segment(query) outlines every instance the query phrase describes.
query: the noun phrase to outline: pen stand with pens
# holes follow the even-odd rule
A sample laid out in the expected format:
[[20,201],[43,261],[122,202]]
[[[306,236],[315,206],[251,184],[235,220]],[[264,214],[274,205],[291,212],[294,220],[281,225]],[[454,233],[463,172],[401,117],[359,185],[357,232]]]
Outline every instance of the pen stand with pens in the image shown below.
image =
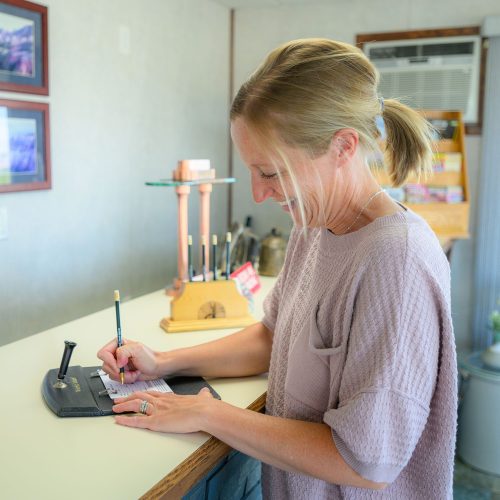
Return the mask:
[[[69,366],[72,352],[77,343],[65,341],[65,347],[60,367],[59,369],[52,369],[47,372],[42,383],[42,395],[49,408],[59,417],[88,417],[112,415],[113,402],[100,377],[99,372],[100,367],[96,366],[91,367]],[[220,397],[208,383],[201,377],[172,377],[164,379],[174,393],[183,395],[196,394],[204,387],[208,387],[214,397],[220,400]]]
[[[174,282],[174,287],[168,293],[174,297],[171,303],[171,315],[162,319],[159,325],[169,333],[239,327],[248,326],[256,321],[250,314],[248,300],[239,292],[236,282],[229,278],[230,232],[226,238],[226,278],[217,279],[216,253],[217,241],[215,234],[212,243],[212,272],[208,273],[206,264],[210,261],[209,229],[210,217],[210,196],[213,184],[235,182],[234,178],[215,179],[215,170],[211,168],[209,160],[181,160],[173,173],[172,179],[145,183],[151,186],[168,186],[175,187],[178,200],[178,275]],[[188,232],[188,203],[191,186],[197,186],[200,194],[200,228],[202,281],[193,281],[193,265],[191,255],[192,239]],[[206,278],[209,273],[214,278],[210,281]]]

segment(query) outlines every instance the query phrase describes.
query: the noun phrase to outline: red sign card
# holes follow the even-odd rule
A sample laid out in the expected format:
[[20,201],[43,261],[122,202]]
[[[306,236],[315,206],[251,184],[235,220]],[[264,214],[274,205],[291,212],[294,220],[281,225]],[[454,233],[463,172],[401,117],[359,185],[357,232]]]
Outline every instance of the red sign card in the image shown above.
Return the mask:
[[247,288],[254,295],[261,287],[258,275],[250,262],[248,262],[242,266],[231,273],[230,277],[237,280]]

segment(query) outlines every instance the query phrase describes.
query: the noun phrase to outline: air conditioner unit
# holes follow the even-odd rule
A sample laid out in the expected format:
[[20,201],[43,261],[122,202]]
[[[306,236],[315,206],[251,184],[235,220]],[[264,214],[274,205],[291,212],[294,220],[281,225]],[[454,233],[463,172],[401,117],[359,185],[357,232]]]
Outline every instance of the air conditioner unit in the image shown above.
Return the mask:
[[384,98],[397,98],[414,108],[444,110],[458,110],[462,112],[465,123],[478,123],[481,49],[481,36],[456,36],[451,37],[430,38],[395,41],[371,42],[364,44],[364,51],[380,72],[381,78],[379,92]]

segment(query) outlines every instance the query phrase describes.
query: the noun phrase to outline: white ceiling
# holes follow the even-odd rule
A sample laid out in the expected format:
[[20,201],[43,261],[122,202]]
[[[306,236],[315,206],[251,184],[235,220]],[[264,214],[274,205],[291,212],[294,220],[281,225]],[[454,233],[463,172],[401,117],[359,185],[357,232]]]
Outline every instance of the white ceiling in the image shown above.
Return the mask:
[[243,8],[266,7],[270,7],[286,5],[312,4],[331,3],[331,1],[325,0],[212,0],[218,3],[227,7],[238,9]]

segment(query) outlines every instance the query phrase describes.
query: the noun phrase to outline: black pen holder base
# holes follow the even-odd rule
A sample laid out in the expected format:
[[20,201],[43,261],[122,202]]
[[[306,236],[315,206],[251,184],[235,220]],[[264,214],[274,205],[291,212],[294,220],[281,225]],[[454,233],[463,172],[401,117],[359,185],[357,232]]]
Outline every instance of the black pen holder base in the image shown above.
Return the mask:
[[[91,374],[99,370],[100,366],[89,367],[73,366],[69,367],[63,382],[67,387],[57,387],[59,369],[54,369],[47,371],[42,384],[42,395],[49,408],[59,417],[88,417],[112,415],[113,400],[107,395],[98,395],[106,389],[99,376],[91,377]],[[175,394],[190,395],[196,394],[204,387],[208,387],[215,398],[222,399],[202,377],[174,377],[164,379]]]

